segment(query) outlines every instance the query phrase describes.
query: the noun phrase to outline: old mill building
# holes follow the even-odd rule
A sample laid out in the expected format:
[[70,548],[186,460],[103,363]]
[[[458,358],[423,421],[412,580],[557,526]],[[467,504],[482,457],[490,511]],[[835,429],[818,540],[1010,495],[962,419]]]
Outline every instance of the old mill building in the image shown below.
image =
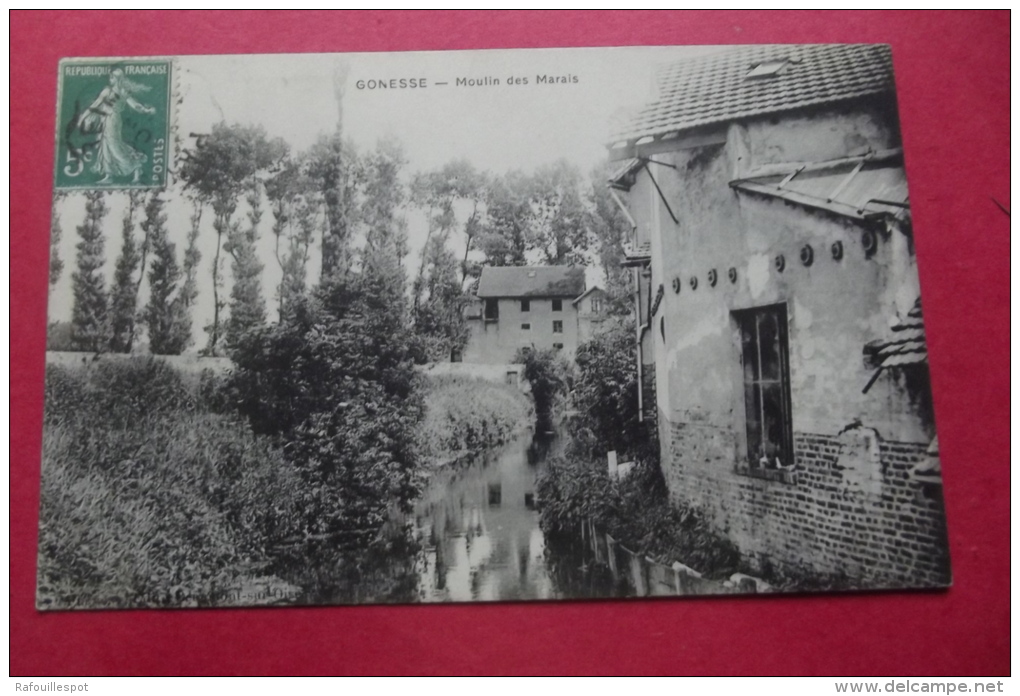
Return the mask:
[[741,46],[663,66],[656,75],[658,94],[614,138],[610,149],[619,164],[609,186],[634,227],[626,248],[626,263],[633,268],[639,324],[637,340],[645,411],[657,421],[663,471],[672,496],[702,510],[718,532],[732,540],[751,566],[854,586],[940,586],[950,582],[943,502],[910,210],[904,171],[890,52],[884,45]]
[[512,364],[519,348],[560,349],[568,359],[573,357],[579,344],[589,339],[602,316],[604,292],[596,286],[586,290],[584,266],[522,266],[518,267],[483,267],[476,291],[477,301],[468,306],[467,315],[470,337],[461,359],[467,363]]

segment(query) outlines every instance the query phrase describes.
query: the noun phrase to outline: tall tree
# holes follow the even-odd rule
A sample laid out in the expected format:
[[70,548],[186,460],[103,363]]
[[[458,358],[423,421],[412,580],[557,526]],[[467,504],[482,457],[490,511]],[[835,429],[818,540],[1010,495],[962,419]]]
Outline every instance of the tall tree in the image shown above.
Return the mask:
[[451,360],[463,350],[468,340],[468,330],[463,314],[465,297],[458,271],[457,257],[447,246],[443,237],[433,236],[423,251],[424,266],[425,270],[421,280],[421,290],[417,305],[411,310],[415,331],[420,347],[420,359],[430,362]]
[[[426,212],[428,224],[427,240],[422,248],[427,247],[433,233],[437,232],[449,237],[454,230],[461,228],[464,239],[464,249],[460,266],[460,274],[462,285],[468,274],[469,265],[468,259],[481,228],[480,223],[488,179],[485,173],[477,171],[467,159],[456,159],[445,164],[439,169],[417,174],[411,181],[411,199],[414,204]],[[421,285],[421,281],[425,268],[425,257],[424,252],[417,278],[416,297]],[[467,205],[469,212],[462,226],[458,218],[457,209]]]
[[263,214],[261,202],[261,186],[257,179],[252,177],[249,190],[245,198],[248,208],[247,225],[234,224],[224,249],[231,255],[232,261],[231,265],[233,281],[230,294],[230,312],[225,329],[224,337],[228,350],[236,345],[239,338],[244,332],[264,324],[266,320],[266,306],[261,287],[261,274],[264,267],[257,255],[258,228]]
[[150,352],[159,355],[176,355],[182,353],[190,343],[190,326],[181,296],[181,270],[176,258],[176,245],[169,240],[166,224],[167,217],[164,211],[164,202],[156,192],[150,198],[146,206],[145,219],[141,224],[149,236],[152,252],[152,259],[149,271],[149,299],[144,316],[148,331]]
[[533,238],[535,247],[540,250],[546,263],[550,265],[582,265],[586,263],[585,255],[590,245],[590,236],[587,224],[588,220],[582,197],[582,181],[578,170],[563,159],[536,170],[532,180]]
[[425,212],[426,220],[426,236],[417,273],[412,284],[412,304],[415,311],[419,308],[425,284],[425,273],[429,249],[433,239],[433,234],[438,234],[439,244],[444,244],[455,221],[453,209],[454,198],[441,171],[418,173],[413,177],[410,187],[410,201]]
[[344,100],[349,69],[348,64],[337,62],[333,71],[333,88],[337,114],[336,126],[332,133],[321,135],[308,153],[308,174],[322,197],[325,209],[325,223],[322,234],[320,277],[324,280],[337,273],[346,273],[351,267],[353,258],[352,235],[356,225],[357,192],[361,183],[363,173],[354,145],[344,140]]
[[350,269],[353,255],[352,246],[352,236],[357,223],[358,192],[363,182],[365,171],[352,143],[344,141],[339,130],[331,134],[320,136],[308,152],[308,175],[322,198],[325,210],[325,223],[322,233],[322,244],[321,277],[326,278],[336,273],[343,273]]
[[135,239],[135,217],[142,204],[144,196],[142,190],[134,189],[127,192],[127,207],[125,211],[122,226],[122,244],[120,253],[116,261],[110,308],[110,348],[112,352],[129,353],[132,349],[134,340],[139,284],[136,279],[136,273],[140,276],[144,274],[145,268],[138,269],[141,262],[141,251]]
[[192,331],[191,327],[193,319],[192,314],[198,294],[197,280],[199,264],[201,260],[201,253],[198,248],[198,240],[203,208],[200,202],[194,200],[183,264],[184,282],[180,296],[182,307],[182,314],[180,319],[186,326],[186,333],[190,336]]
[[593,243],[606,279],[606,290],[613,302],[611,306],[620,305],[621,313],[627,314],[631,308],[629,297],[631,290],[631,282],[627,269],[621,265],[624,257],[623,242],[628,236],[631,230],[629,221],[609,193],[607,182],[614,168],[607,162],[595,168],[590,174],[586,197],[586,205],[588,212],[589,227],[594,238]]
[[318,196],[310,179],[303,170],[304,162],[290,159],[278,173],[266,181],[266,192],[273,216],[274,255],[281,272],[281,279],[276,291],[279,318],[283,318],[297,299],[306,292],[308,266],[311,248],[315,236],[319,204]]
[[527,253],[535,244],[533,225],[535,212],[532,207],[533,190],[531,178],[519,171],[512,171],[493,179],[487,191],[486,204],[486,220],[478,235],[477,247],[485,256],[485,264],[495,266],[527,266]]
[[103,221],[108,211],[103,190],[90,190],[85,192],[86,204],[84,222],[76,228],[80,240],[77,245],[76,269],[72,275],[73,297],[71,340],[76,349],[99,352],[106,348],[108,331],[108,297],[103,270],[105,262],[105,243],[103,231]]
[[[232,219],[242,196],[249,195],[256,178],[274,166],[286,153],[286,145],[280,140],[270,140],[261,126],[228,125],[222,122],[213,127],[210,134],[199,137],[193,147],[184,152],[180,175],[185,184],[203,204],[210,205],[214,212],[213,226],[216,236],[212,275],[213,279],[214,312],[212,324],[208,327],[209,337],[207,352],[216,355],[221,337],[220,314],[224,306],[220,296],[223,284],[221,258],[224,238],[244,246],[249,239],[241,237],[240,225]],[[235,253],[246,261],[255,256],[253,251]],[[250,266],[242,269],[245,280],[249,279]],[[245,299],[252,296],[249,292],[244,294]]]
[[364,229],[365,243],[362,255],[362,267],[364,273],[381,277],[392,283],[402,297],[404,282],[403,259],[408,253],[406,220],[400,212],[407,195],[399,177],[406,160],[402,148],[397,141],[390,139],[380,140],[375,150],[365,156],[365,176],[364,197],[359,215]]
[[60,252],[59,248],[62,237],[62,230],[59,213],[57,209],[58,202],[62,199],[64,194],[55,191],[51,206],[51,224],[50,247],[49,274],[49,284],[51,288],[58,282],[64,267],[64,263],[60,256]]

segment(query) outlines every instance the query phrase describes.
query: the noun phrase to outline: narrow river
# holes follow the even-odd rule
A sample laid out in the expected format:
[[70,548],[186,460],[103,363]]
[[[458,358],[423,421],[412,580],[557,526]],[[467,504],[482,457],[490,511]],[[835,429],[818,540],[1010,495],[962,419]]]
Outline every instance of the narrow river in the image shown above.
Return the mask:
[[530,430],[502,447],[436,471],[410,514],[393,520],[392,544],[346,564],[352,574],[333,577],[311,589],[297,603],[326,604],[376,602],[464,602],[716,594],[729,591],[719,582],[687,576],[630,550],[589,526],[570,540],[550,539],[543,534],[536,489],[537,480],[551,458],[560,452],[566,443],[554,436],[532,436]]
[[549,546],[542,531],[536,496],[536,479],[547,463],[564,445],[558,438],[526,433],[507,445],[467,463],[448,467],[436,473],[415,509],[412,521],[422,546],[417,565],[419,600],[427,602],[497,600],[516,600],[611,596],[630,593],[585,559],[585,551],[580,544],[565,548]]

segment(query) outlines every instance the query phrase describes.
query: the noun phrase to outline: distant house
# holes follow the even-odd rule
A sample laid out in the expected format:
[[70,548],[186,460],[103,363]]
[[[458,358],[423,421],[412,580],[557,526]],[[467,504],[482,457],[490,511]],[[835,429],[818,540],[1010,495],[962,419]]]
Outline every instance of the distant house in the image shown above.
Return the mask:
[[918,280],[889,49],[881,45],[743,46],[664,66],[657,76],[658,97],[640,111],[610,147],[620,165],[609,183],[634,228],[625,250],[634,274],[643,406],[657,420],[663,472],[673,497],[701,508],[718,532],[733,540],[749,564],[871,586],[943,586],[949,579],[944,516]]
[[592,322],[591,302],[595,295],[588,295],[584,328],[579,320],[579,307],[573,303],[585,294],[585,275],[583,266],[529,266],[525,267],[483,267],[476,293],[477,301],[468,308],[467,315],[470,337],[462,358],[466,363],[510,364],[519,349],[525,347],[540,349],[556,348],[572,359],[583,332],[587,336]]
[[577,313],[578,329],[578,345],[592,339],[607,317],[606,310],[607,294],[603,289],[594,285],[572,301]]

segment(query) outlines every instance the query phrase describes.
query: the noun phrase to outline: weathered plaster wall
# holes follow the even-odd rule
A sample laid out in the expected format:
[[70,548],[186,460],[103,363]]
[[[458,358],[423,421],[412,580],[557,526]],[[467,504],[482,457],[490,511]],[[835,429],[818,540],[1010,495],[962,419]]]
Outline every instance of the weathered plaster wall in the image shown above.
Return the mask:
[[[653,230],[652,289],[664,285],[665,296],[651,325],[664,473],[673,494],[705,509],[717,527],[752,561],[863,579],[882,572],[885,584],[944,583],[947,570],[941,550],[944,531],[941,500],[919,497],[921,488],[906,473],[930,442],[934,429],[927,400],[907,388],[903,374],[888,370],[865,395],[861,392],[874,371],[864,364],[862,348],[869,341],[888,337],[890,325],[907,313],[919,290],[910,239],[902,231],[881,229],[877,251],[866,255],[862,242],[864,224],[778,200],[737,193],[726,184],[742,169],[763,164],[827,160],[898,146],[898,136],[885,118],[888,108],[880,105],[834,114],[806,115],[730,128],[728,144],[655,156],[676,168],[649,165],[679,222],[673,223],[643,171],[631,193],[631,209],[639,225]],[[747,459],[740,338],[733,311],[783,303],[788,315],[792,417],[798,475],[764,480],[739,471]],[[847,440],[861,430],[871,433],[870,450]],[[809,244],[815,257],[810,267],[800,262],[800,251]],[[843,259],[835,260],[830,249],[835,241],[843,244]],[[775,258],[785,257],[785,271],[777,271]]]
[[[550,349],[557,343],[563,343],[563,354],[572,360],[578,343],[578,322],[576,310],[568,298],[562,298],[562,311],[553,311],[551,299],[531,298],[529,312],[522,312],[520,299],[498,299],[499,317],[497,321],[469,320],[470,338],[462,360],[469,363],[511,363],[519,348],[529,346],[538,349]],[[553,321],[562,321],[564,333],[553,333]],[[530,331],[521,328],[524,323],[530,324]]]
[[887,101],[863,101],[822,111],[812,110],[790,113],[771,118],[746,123],[751,168],[779,163],[822,161],[866,154],[870,151],[899,147],[901,142],[894,98]]

